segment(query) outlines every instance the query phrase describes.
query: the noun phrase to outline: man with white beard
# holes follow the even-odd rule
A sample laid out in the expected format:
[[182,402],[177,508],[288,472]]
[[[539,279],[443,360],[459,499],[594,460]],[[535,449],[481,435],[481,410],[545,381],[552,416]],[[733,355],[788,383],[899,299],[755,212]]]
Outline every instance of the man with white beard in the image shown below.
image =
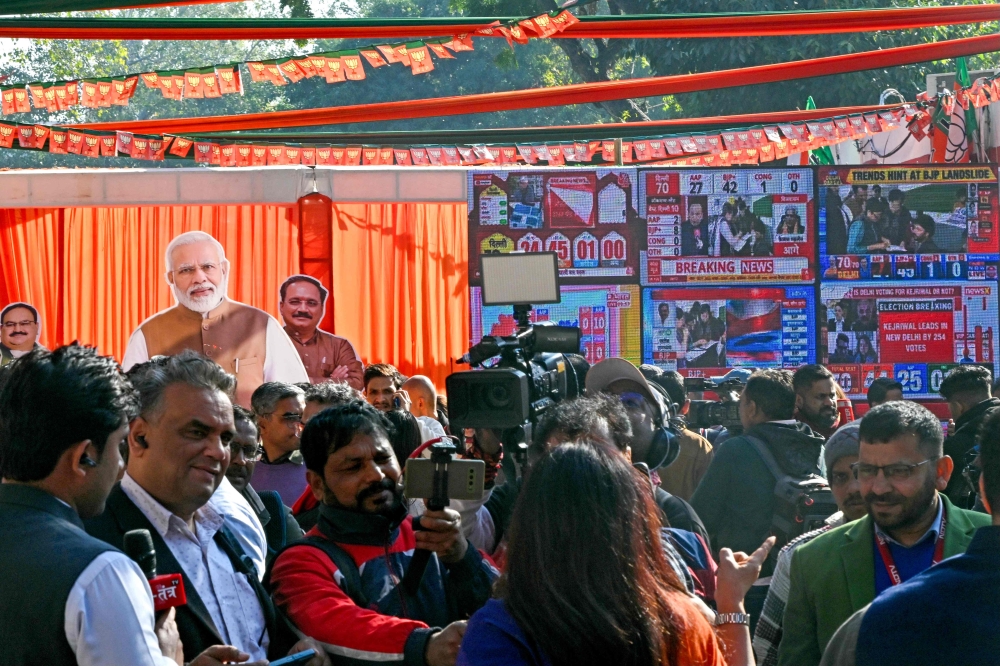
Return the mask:
[[122,365],[125,371],[158,355],[172,355],[189,348],[205,355],[237,378],[235,402],[249,409],[251,394],[264,382],[277,381],[289,383],[308,382],[308,375],[296,350],[279,323],[266,312],[227,298],[230,265],[219,242],[206,232],[190,231],[173,238],[166,251],[166,280],[171,285],[177,304],[149,318],[134,331],[127,346]]

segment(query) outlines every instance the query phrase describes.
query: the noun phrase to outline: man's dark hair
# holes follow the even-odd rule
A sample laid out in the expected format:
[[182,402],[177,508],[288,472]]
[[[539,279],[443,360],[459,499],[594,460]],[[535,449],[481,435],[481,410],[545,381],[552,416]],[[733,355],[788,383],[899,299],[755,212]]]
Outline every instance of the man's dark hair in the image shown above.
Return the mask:
[[254,391],[251,397],[251,408],[257,419],[266,417],[274,413],[278,402],[285,399],[304,396],[304,391],[295,385],[282,382],[265,382]]
[[771,420],[787,420],[794,418],[796,393],[793,387],[793,377],[791,372],[787,370],[769,369],[755,371],[749,378],[743,391],[743,395],[750,400]]
[[657,377],[651,380],[653,382],[663,389],[669,398],[670,402],[682,407],[687,399],[687,393],[684,384],[684,378],[678,371],[664,371]]
[[133,418],[138,410],[138,397],[113,358],[100,356],[95,349],[73,344],[52,351],[37,349],[24,356],[0,375],[0,476],[13,481],[24,482],[39,481],[49,476],[66,450],[83,440],[90,440],[101,456],[111,434]]
[[866,213],[885,213],[888,209],[887,203],[882,199],[868,198],[865,203],[865,209]]
[[322,476],[328,457],[333,453],[347,445],[359,434],[366,434],[373,437],[380,436],[391,442],[390,433],[392,426],[384,415],[366,402],[354,401],[346,404],[334,406],[319,413],[308,422],[301,435],[301,453],[307,468]]
[[423,439],[419,423],[415,417],[408,412],[397,410],[392,410],[382,415],[393,425],[388,436],[399,465],[404,465],[406,461],[413,452],[422,445]]
[[978,434],[979,452],[979,460],[985,493],[985,499],[989,502],[992,515],[1000,515],[1000,410],[996,410],[983,421]]
[[240,405],[233,404],[234,423],[244,422],[252,425],[255,431],[259,433],[254,413]]
[[319,291],[321,304],[325,304],[329,292],[318,279],[310,276],[301,275],[294,275],[286,279],[279,288],[281,302],[285,302],[286,296],[287,288],[293,284],[300,282],[306,282],[316,287]]
[[387,377],[391,379],[395,390],[399,390],[405,380],[400,372],[393,365],[382,363],[375,363],[367,366],[364,371],[363,378],[363,384],[366,389],[371,378],[380,377]]
[[8,312],[16,308],[22,308],[27,309],[31,312],[35,322],[37,323],[39,318],[36,308],[27,303],[21,302],[14,302],[4,307],[2,311],[0,311],[0,321],[1,323]]
[[885,402],[887,393],[892,390],[903,390],[902,384],[894,379],[886,377],[875,378],[867,391],[867,401],[870,406],[874,406]]
[[961,365],[949,373],[942,382],[939,389],[939,394],[947,400],[964,393],[970,393],[979,396],[989,397],[992,383],[992,374],[989,369],[978,365]]
[[837,344],[838,343],[842,340],[849,343],[850,342],[850,338],[844,333],[838,333],[836,340]]
[[[824,366],[816,364],[809,364],[799,367],[795,372],[793,378],[793,387],[796,393],[808,390],[818,381],[828,379],[835,379],[834,374]],[[838,335],[838,340],[840,339],[840,335]]]
[[929,215],[923,213],[916,216],[913,223],[922,227],[930,238],[935,234],[936,228],[936,221]]
[[602,393],[595,396],[580,397],[558,403],[546,413],[535,430],[532,445],[536,452],[543,453],[547,450],[547,442],[553,433],[559,432],[565,435],[567,442],[579,441],[596,438],[602,421],[607,425],[613,441],[608,443],[623,451],[628,445],[632,435],[630,422],[626,411],[619,398]]
[[322,382],[322,383],[309,385],[305,390],[305,398],[307,403],[315,403],[327,406],[342,404],[355,400],[363,400],[362,394],[345,382],[333,381]]
[[145,418],[155,412],[166,388],[174,383],[182,383],[197,388],[221,391],[231,398],[235,389],[236,381],[235,377],[227,373],[218,365],[208,358],[191,350],[184,350],[176,355],[155,357],[148,362],[133,367],[128,374],[128,378],[139,394],[140,414]]
[[892,188],[889,192],[887,197],[889,202],[899,201],[902,202],[905,197],[904,193],[900,190],[896,188]]
[[922,405],[908,401],[898,401],[881,404],[873,408],[865,414],[860,423],[859,436],[860,440],[870,443],[886,443],[899,436],[913,434],[917,436],[919,449],[929,457],[943,456],[943,433],[938,418]]

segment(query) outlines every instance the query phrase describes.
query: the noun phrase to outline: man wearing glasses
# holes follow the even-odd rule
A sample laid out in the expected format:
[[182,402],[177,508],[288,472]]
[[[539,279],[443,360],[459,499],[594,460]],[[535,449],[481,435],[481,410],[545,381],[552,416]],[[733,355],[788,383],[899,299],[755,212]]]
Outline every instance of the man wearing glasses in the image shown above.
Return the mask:
[[833,634],[844,621],[885,591],[921,573],[943,559],[965,552],[976,529],[991,522],[989,516],[955,507],[943,493],[953,472],[954,462],[943,451],[943,435],[938,418],[920,404],[900,401],[882,404],[869,411],[861,421],[859,459],[853,467],[868,516],[822,535],[796,550],[792,558],[789,598],[784,617],[784,632],[779,651],[779,665],[817,666]]
[[267,381],[308,382],[308,375],[291,340],[274,317],[261,310],[226,298],[231,267],[221,244],[213,236],[201,231],[191,231],[179,235],[170,242],[165,253],[166,280],[171,287],[177,304],[150,317],[133,332],[123,358],[122,367],[127,372],[133,365],[144,362],[157,355],[174,355],[187,348],[207,356],[236,378],[235,403],[250,408],[250,396],[258,386]]
[[256,389],[250,398],[262,447],[262,458],[253,470],[251,480],[257,491],[276,491],[285,505],[293,505],[306,488],[306,469],[300,451],[300,437],[303,427],[303,415],[305,408],[305,392],[296,386],[279,382],[266,382]]
[[267,539],[267,560],[268,566],[276,554],[288,543],[302,539],[303,533],[288,507],[284,505],[279,495],[273,491],[262,490],[258,493],[250,484],[250,480],[263,453],[258,430],[253,413],[235,404],[233,408],[234,414],[235,433],[229,445],[230,453],[230,463],[225,475],[235,489],[242,494],[263,526]]
[[40,347],[37,342],[39,335],[39,320],[37,310],[32,306],[26,303],[18,302],[6,306],[0,313],[0,367],[6,366],[14,360]]

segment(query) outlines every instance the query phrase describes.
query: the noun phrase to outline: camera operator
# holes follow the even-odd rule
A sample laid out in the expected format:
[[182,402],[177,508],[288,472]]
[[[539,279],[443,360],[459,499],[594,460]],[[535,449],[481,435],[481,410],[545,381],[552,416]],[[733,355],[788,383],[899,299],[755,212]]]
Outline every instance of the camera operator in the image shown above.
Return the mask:
[[[792,373],[786,370],[762,370],[751,375],[741,395],[739,409],[744,434],[733,437],[717,447],[711,464],[692,499],[692,504],[704,521],[715,549],[730,548],[736,551],[751,551],[770,534],[776,503],[773,490],[777,481],[749,438],[755,438],[763,443],[785,473],[794,476],[819,475],[823,440],[808,427],[793,420],[796,398],[792,383]],[[765,564],[762,576],[770,576],[773,565],[773,558]]]
[[[629,442],[631,448],[633,464],[643,464],[651,472],[661,467],[667,467],[675,461],[678,453],[678,443],[669,423],[670,409],[659,388],[652,388],[640,371],[628,361],[620,358],[607,358],[592,366],[586,376],[586,390],[588,395],[606,393],[617,396],[625,407],[632,427],[632,436]],[[654,498],[670,526],[689,531],[701,536],[710,544],[709,534],[695,510],[685,501],[668,493],[656,483]]]
[[[467,618],[487,601],[498,573],[463,536],[458,513],[451,509],[426,512],[420,519],[420,531],[415,531],[402,494],[401,471],[390,444],[388,421],[373,407],[363,402],[352,402],[329,409],[312,418],[301,435],[309,485],[320,504],[319,521],[304,540],[290,546],[277,557],[269,578],[275,601],[299,630],[318,639],[330,654],[353,664],[373,664],[394,661],[408,665],[449,666],[454,663]],[[413,559],[414,548],[433,552],[416,593],[408,593],[399,581]]]
[[713,448],[707,439],[687,427],[687,423],[684,417],[688,412],[691,403],[684,386],[684,377],[675,371],[664,372],[655,366],[643,365],[639,369],[647,379],[661,388],[666,392],[670,402],[676,405],[678,416],[670,420],[675,429],[679,447],[678,459],[668,467],[658,470],[661,488],[677,497],[689,501],[712,460]]

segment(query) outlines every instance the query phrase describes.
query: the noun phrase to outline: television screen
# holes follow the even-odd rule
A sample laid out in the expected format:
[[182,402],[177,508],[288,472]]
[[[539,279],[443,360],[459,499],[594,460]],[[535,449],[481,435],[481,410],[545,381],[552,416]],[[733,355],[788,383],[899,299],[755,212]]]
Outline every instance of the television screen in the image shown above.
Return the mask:
[[810,314],[814,309],[815,299],[813,287],[790,287],[719,288],[699,287],[649,288],[643,289],[643,361],[690,376],[717,376],[732,368],[796,368],[802,364],[815,362],[815,325]]
[[960,167],[931,166],[855,167],[820,167],[818,171],[818,216],[822,280],[997,280],[998,237],[998,188],[996,170],[987,164]]
[[504,169],[471,171],[468,180],[469,214],[469,284],[481,285],[480,254],[550,251],[558,253],[560,278],[573,281],[638,282],[638,258],[641,227],[636,210],[635,169],[588,169],[566,168],[554,171]]
[[751,168],[706,169],[640,170],[639,212],[645,223],[645,250],[641,258],[642,284],[647,285],[681,282],[770,282],[813,281],[815,273],[815,214],[813,204],[813,169]]
[[[560,303],[535,307],[532,312],[532,322],[549,321],[566,326],[578,326],[581,330],[581,354],[592,364],[608,357],[621,357],[639,365],[641,353],[639,286],[630,285],[562,285]],[[478,343],[484,335],[504,336],[513,334],[516,330],[512,306],[483,306],[481,287],[471,287],[470,291],[471,303],[471,343]]]
[[937,392],[944,377],[959,364],[977,363],[986,365],[996,374],[995,337],[998,320],[997,282],[919,282],[897,285],[870,281],[861,283],[826,283],[822,284],[817,326],[820,332],[819,359],[835,373],[842,388],[853,398],[864,398],[873,378],[893,377],[902,384],[906,398],[940,398]]

